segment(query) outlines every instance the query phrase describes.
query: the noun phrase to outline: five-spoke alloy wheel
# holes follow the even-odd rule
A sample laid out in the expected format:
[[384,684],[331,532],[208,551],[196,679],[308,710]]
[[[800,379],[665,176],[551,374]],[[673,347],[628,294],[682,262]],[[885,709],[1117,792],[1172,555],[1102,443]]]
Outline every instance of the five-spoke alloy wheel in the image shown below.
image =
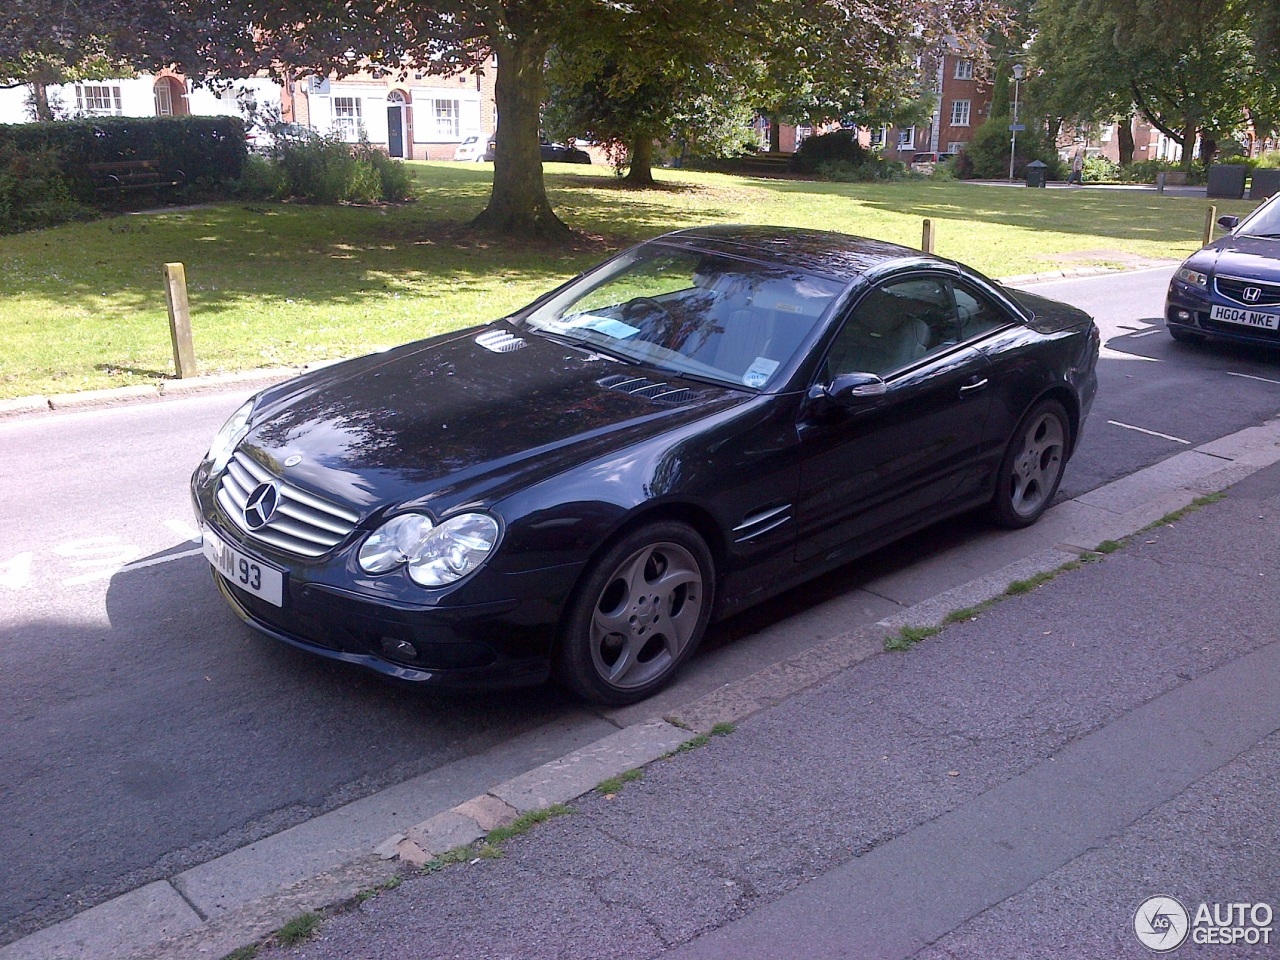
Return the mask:
[[591,701],[618,706],[642,700],[665,684],[698,645],[709,619],[713,597],[713,560],[703,540],[692,529],[680,523],[662,522],[639,528],[612,544],[579,585],[565,621],[557,653],[557,673],[560,680]]
[[1021,528],[1034,523],[1050,505],[1061,481],[1069,449],[1070,423],[1065,410],[1056,400],[1044,400],[1034,406],[1023,419],[1007,447],[1000,469],[996,493],[990,506],[995,521],[1008,528]]

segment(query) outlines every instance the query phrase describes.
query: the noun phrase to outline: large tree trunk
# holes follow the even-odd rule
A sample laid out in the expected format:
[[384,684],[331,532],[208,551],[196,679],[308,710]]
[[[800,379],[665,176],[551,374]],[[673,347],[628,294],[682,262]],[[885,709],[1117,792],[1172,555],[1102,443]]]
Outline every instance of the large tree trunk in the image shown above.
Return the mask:
[[37,80],[31,84],[35,109],[35,119],[39,122],[48,122],[54,120],[48,97],[48,91],[45,83]]
[[654,154],[654,142],[649,136],[642,134],[633,139],[629,147],[629,157],[628,172],[624,180],[630,184],[647,186],[655,184],[652,169]]
[[571,231],[554,213],[546,194],[540,155],[539,130],[547,42],[537,37],[524,36],[516,29],[507,39],[496,45],[498,64],[495,93],[499,125],[496,144],[493,187],[487,207],[472,222],[472,226],[511,235],[556,239],[567,238]]
[[1117,125],[1117,141],[1119,156],[1119,162],[1122,167],[1127,167],[1133,164],[1135,148],[1133,133],[1133,115],[1129,114],[1120,119]]

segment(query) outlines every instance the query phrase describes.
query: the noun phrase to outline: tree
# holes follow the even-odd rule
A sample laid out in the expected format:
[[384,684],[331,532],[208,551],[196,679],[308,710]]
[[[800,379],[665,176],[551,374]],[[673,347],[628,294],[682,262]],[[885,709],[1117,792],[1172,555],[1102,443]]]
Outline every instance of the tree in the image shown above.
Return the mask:
[[1038,0],[1034,15],[1040,31],[1031,52],[1044,77],[1034,88],[1041,103],[1058,115],[1085,122],[1128,116],[1134,107],[1155,127],[1182,144],[1184,166],[1190,167],[1199,137],[1203,162],[1211,159],[1214,143],[1242,126],[1249,113],[1265,124],[1275,111],[1275,89],[1259,66],[1258,41],[1249,35],[1247,14],[1256,4],[1247,0],[1191,0],[1187,3],[1154,5],[1148,0],[1122,3],[1117,0]]
[[[98,17],[99,9],[51,0],[9,0],[0,15],[0,87],[31,86],[35,118],[39,122],[54,120],[54,112],[48,96],[48,87],[70,81],[99,79],[131,73],[126,63],[111,55],[111,41]],[[119,17],[126,29],[138,27],[125,9],[112,5],[112,13]]]

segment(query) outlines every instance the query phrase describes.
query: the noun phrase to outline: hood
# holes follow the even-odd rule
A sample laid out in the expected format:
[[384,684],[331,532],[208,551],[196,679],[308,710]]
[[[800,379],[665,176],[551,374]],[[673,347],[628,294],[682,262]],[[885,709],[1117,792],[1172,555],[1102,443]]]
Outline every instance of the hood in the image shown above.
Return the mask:
[[752,398],[748,392],[683,380],[653,368],[624,363],[503,324],[492,324],[411,344],[386,353],[359,358],[292,381],[263,394],[254,415],[254,425],[241,447],[289,481],[327,498],[352,505],[364,514],[385,504],[433,500],[441,510],[458,503],[493,502],[514,490]]
[[1214,242],[1200,255],[1210,254],[1213,258],[1212,270],[1217,273],[1247,277],[1275,283],[1280,281],[1280,239],[1276,239],[1239,235],[1229,235]]

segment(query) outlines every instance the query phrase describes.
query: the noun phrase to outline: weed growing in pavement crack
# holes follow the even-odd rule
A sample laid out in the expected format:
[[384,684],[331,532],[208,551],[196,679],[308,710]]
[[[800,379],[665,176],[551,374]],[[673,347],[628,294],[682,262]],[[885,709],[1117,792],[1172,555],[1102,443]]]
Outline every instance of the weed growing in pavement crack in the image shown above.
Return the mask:
[[941,627],[922,627],[902,626],[898,632],[885,639],[884,650],[891,652],[899,652],[908,650],[921,641],[941,632]]
[[495,828],[489,831],[485,839],[486,843],[493,845],[499,845],[509,839],[527,832],[535,825],[558,816],[562,816],[574,812],[572,808],[564,804],[558,803],[547,807],[527,812],[519,817],[509,825]]
[[727,722],[719,722],[712,726],[707,733],[700,734],[682,743],[670,756],[676,753],[685,753],[702,747],[709,743],[712,737],[726,736],[734,732],[736,728],[734,724]]
[[221,960],[254,960],[258,954],[259,948],[257,944],[252,944],[235,950],[224,956]]
[[1190,504],[1169,513],[1153,523],[1141,529],[1138,533],[1146,533],[1158,527],[1172,524],[1204,506],[1224,500],[1227,496],[1226,491],[1220,491],[1195,498]]
[[619,793],[625,784],[642,778],[644,774],[643,768],[634,768],[614,777],[607,778],[597,785],[596,790],[602,794],[608,795]]
[[275,934],[275,939],[282,945],[287,947],[296,945],[302,942],[312,935],[321,922],[321,915],[315,912],[308,911],[293,918],[283,925]]

